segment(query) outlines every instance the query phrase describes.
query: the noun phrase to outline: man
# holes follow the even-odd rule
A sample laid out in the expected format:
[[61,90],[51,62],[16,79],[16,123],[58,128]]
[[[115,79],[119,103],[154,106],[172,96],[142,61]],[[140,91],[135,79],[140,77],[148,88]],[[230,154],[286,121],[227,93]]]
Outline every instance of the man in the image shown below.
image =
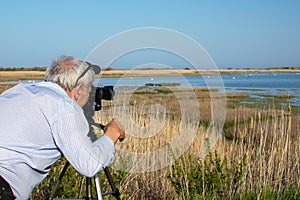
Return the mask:
[[110,121],[105,128],[104,135],[92,143],[90,139],[87,135],[89,131],[89,125],[84,115],[82,107],[87,103],[91,90],[91,86],[96,74],[100,72],[100,67],[68,56],[64,56],[55,60],[47,69],[45,78],[45,82],[41,82],[28,84],[20,84],[4,92],[0,97],[0,195],[2,199],[9,199],[8,197],[19,199],[28,199],[34,187],[42,181],[50,171],[51,165],[64,156],[76,170],[84,176],[91,177],[110,164],[112,160],[114,152],[114,144],[116,144],[117,140],[125,137],[125,132],[116,120]]

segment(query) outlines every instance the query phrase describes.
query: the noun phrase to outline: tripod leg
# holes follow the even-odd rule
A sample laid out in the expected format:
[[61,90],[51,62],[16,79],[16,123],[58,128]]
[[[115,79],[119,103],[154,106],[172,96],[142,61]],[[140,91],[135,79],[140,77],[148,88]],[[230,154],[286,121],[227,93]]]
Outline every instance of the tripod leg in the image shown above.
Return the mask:
[[92,192],[92,185],[91,178],[87,177],[86,178],[86,199],[88,200],[92,200],[93,199]]
[[114,193],[112,193],[114,197],[118,200],[120,200],[120,193],[118,189],[117,189],[110,173],[108,167],[104,168],[104,171],[107,177],[109,183],[113,192]]
[[55,195],[59,185],[60,184],[65,173],[67,169],[70,164],[69,162],[65,162],[67,163],[65,164],[61,173],[59,176],[58,181],[57,181],[53,190],[51,193],[50,197],[46,199],[50,200],[53,199]]
[[99,175],[97,173],[95,176],[95,180],[96,188],[97,198],[98,200],[102,200],[102,194],[101,190],[100,183]]

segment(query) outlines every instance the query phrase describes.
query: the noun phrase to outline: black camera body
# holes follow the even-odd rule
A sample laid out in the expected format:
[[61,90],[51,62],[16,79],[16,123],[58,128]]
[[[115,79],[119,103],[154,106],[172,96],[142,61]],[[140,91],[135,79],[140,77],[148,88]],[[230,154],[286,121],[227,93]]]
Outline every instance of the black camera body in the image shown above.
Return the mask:
[[96,86],[95,99],[95,111],[97,111],[101,110],[102,106],[101,101],[102,99],[107,100],[112,100],[115,94],[114,87],[114,86],[109,85],[111,86],[97,87]]

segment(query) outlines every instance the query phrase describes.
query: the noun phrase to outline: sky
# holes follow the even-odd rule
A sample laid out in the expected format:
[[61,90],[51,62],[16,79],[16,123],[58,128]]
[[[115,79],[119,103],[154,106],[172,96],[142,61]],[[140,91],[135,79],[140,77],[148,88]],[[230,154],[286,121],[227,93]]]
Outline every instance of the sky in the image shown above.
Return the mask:
[[[113,0],[109,1],[95,0],[80,1],[62,0],[41,1],[37,0],[1,0],[0,5],[0,67],[25,67],[48,66],[55,57],[62,55],[68,55],[83,59],[99,44],[116,35],[129,30],[147,27],[156,27],[176,31],[190,38],[202,46],[216,65],[220,68],[254,68],[300,66],[300,0],[294,0],[194,0],[174,0],[170,1],[164,0]],[[177,68],[185,67],[186,63],[180,57],[156,51],[147,50],[142,52],[122,57],[113,63],[111,67],[116,68],[127,68],[145,63],[159,63]]]

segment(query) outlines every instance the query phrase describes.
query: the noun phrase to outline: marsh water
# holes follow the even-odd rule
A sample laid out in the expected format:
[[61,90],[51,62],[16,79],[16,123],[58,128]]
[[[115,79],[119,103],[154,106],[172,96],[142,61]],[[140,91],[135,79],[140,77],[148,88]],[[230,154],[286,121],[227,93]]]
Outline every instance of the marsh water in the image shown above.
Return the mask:
[[114,85],[116,90],[127,88],[136,88],[145,86],[146,84],[150,85],[164,83],[176,83],[177,87],[194,87],[215,88],[221,91],[237,93],[247,93],[250,98],[254,98],[263,99],[269,96],[275,96],[285,98],[286,101],[292,103],[290,104],[300,106],[300,73],[279,72],[281,73],[273,72],[255,72],[253,73],[243,73],[225,74],[221,76],[206,74],[202,76],[179,76],[157,77],[148,76],[146,77],[136,77],[124,76],[120,78],[102,78],[95,81],[96,85]]
[[[146,85],[165,84],[161,87],[190,87],[213,88],[219,90],[220,92],[235,93],[247,93],[249,98],[243,103],[251,104],[257,101],[268,101],[274,97],[281,99],[281,102],[288,102],[292,105],[296,106],[300,106],[300,72],[253,72],[251,73],[237,73],[217,75],[208,73],[201,76],[155,76],[133,77],[125,75],[119,78],[101,78],[95,80],[94,84],[98,86],[113,85],[116,91],[120,90],[145,88]],[[2,82],[1,84],[14,83],[14,84],[19,82]],[[24,82],[34,82],[32,81],[21,81]],[[253,101],[248,101],[250,97]]]

